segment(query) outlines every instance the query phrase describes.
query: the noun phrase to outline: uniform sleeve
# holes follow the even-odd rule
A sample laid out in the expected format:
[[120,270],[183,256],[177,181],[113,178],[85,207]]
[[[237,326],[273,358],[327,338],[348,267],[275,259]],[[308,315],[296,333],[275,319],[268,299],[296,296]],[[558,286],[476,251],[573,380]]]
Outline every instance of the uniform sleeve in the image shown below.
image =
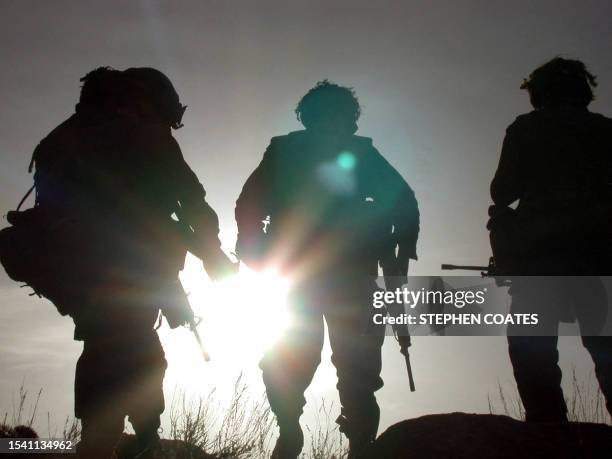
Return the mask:
[[495,205],[506,207],[522,197],[523,185],[523,175],[521,171],[521,156],[520,135],[516,123],[514,123],[508,127],[503,143],[499,164],[496,172],[491,184],[490,189],[492,199]]
[[372,147],[372,151],[374,155],[380,189],[378,193],[381,202],[386,208],[394,229],[393,234],[399,250],[398,258],[404,260],[407,268],[408,259],[417,259],[417,252],[416,248],[420,227],[420,216],[415,193],[399,173],[377,150]]
[[270,189],[272,184],[274,140],[267,149],[261,162],[246,181],[236,203],[235,214],[238,230],[238,235],[236,247],[236,252],[239,258],[249,266],[256,269],[263,263],[263,258],[267,252],[267,239],[264,230],[264,220],[271,215],[271,208]]
[[175,194],[177,201],[177,209],[176,213],[180,221],[189,226],[193,231],[194,237],[190,249],[194,254],[203,260],[205,266],[213,264],[222,256],[221,245],[219,238],[219,221],[216,213],[206,201],[206,192],[195,174],[187,164],[176,141],[171,137],[167,140],[170,144],[167,153],[165,165],[170,188]]

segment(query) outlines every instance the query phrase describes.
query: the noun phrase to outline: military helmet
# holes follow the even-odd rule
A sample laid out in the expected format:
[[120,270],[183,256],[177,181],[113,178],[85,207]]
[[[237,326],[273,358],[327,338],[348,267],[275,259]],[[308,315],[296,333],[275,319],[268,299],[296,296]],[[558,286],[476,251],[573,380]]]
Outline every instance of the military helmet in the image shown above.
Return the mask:
[[523,81],[520,89],[526,89],[529,93],[532,105],[536,108],[559,105],[564,103],[573,105],[586,106],[595,98],[592,89],[597,86],[596,77],[588,71],[584,63],[580,61],[556,57],[533,71],[528,78]]
[[179,100],[179,96],[169,78],[163,73],[157,69],[146,67],[128,68],[123,73],[126,77],[136,82],[158,110],[161,118],[168,122],[173,129],[177,129],[183,126],[181,122],[184,113],[187,107],[181,104]]

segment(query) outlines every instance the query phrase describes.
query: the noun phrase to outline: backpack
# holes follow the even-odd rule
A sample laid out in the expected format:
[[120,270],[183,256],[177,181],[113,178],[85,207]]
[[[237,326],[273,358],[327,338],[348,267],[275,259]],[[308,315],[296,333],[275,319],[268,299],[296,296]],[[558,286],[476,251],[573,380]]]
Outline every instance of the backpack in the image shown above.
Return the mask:
[[[53,140],[57,139],[62,141],[65,136],[70,134],[71,125],[70,120],[63,123],[38,145],[33,154],[28,170],[31,174],[35,165],[34,184],[20,201],[16,209],[7,213],[7,220],[10,226],[0,230],[0,262],[8,275],[13,280],[19,282],[33,290],[31,294],[46,298],[53,302],[62,315],[69,314],[73,303],[77,302],[77,281],[74,275],[78,268],[63,269],[77,259],[76,246],[85,239],[76,229],[72,219],[54,214],[42,202],[48,201],[53,190],[49,185],[53,181],[49,179],[62,167],[57,167]],[[24,203],[34,191],[36,196],[34,206],[25,210],[21,210]],[[48,138],[53,141],[47,143]]]
[[[182,267],[187,249],[183,245],[181,236],[184,232],[182,225],[169,219],[165,231],[158,231],[156,240],[143,244],[133,244],[129,232],[125,238],[122,232],[109,232],[109,223],[95,213],[83,214],[97,207],[90,200],[90,174],[92,166],[81,153],[89,147],[77,134],[80,128],[69,120],[57,128],[35,149],[29,169],[31,173],[35,165],[34,185],[18,205],[17,210],[8,213],[7,219],[11,226],[0,230],[0,261],[10,278],[31,288],[33,293],[54,303],[61,314],[75,316],[92,295],[107,282],[141,282],[148,290],[163,290],[167,280],[176,281],[176,275]],[[22,205],[35,189],[36,193],[35,206],[21,211]],[[139,258],[143,248],[154,246],[155,250],[147,250],[153,257]],[[127,271],[135,275],[124,276]]]

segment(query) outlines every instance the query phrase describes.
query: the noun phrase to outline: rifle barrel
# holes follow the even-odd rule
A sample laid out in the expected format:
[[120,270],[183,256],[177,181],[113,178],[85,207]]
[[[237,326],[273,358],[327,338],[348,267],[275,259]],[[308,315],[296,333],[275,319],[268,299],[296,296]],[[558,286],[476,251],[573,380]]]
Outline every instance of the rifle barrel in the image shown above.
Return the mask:
[[488,271],[489,267],[487,266],[464,265],[443,264],[441,266],[442,271],[443,270],[460,270],[481,271]]
[[205,346],[204,348],[203,342],[197,328],[196,322],[192,320],[190,324],[190,329],[194,335],[199,346],[202,354],[205,361],[206,362],[210,361],[210,356],[206,350]]
[[407,369],[408,376],[409,382],[409,387],[411,392],[415,392],[416,388],[415,389],[415,384],[411,365],[410,358],[407,348],[404,356]]

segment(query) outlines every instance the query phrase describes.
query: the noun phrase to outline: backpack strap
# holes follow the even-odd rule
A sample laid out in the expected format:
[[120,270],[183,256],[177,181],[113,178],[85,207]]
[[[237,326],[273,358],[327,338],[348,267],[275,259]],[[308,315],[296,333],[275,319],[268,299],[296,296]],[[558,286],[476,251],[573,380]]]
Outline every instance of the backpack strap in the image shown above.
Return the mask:
[[20,201],[16,209],[16,211],[19,211],[21,207],[33,191],[35,189],[35,185],[32,185],[31,187],[26,193]]
[[[31,187],[26,193],[20,201],[15,211],[19,211],[21,207],[30,195],[34,190],[36,186],[35,184],[31,186]],[[32,173],[37,155],[37,153],[39,146],[37,146],[32,154],[31,160],[28,167],[28,173]]]

